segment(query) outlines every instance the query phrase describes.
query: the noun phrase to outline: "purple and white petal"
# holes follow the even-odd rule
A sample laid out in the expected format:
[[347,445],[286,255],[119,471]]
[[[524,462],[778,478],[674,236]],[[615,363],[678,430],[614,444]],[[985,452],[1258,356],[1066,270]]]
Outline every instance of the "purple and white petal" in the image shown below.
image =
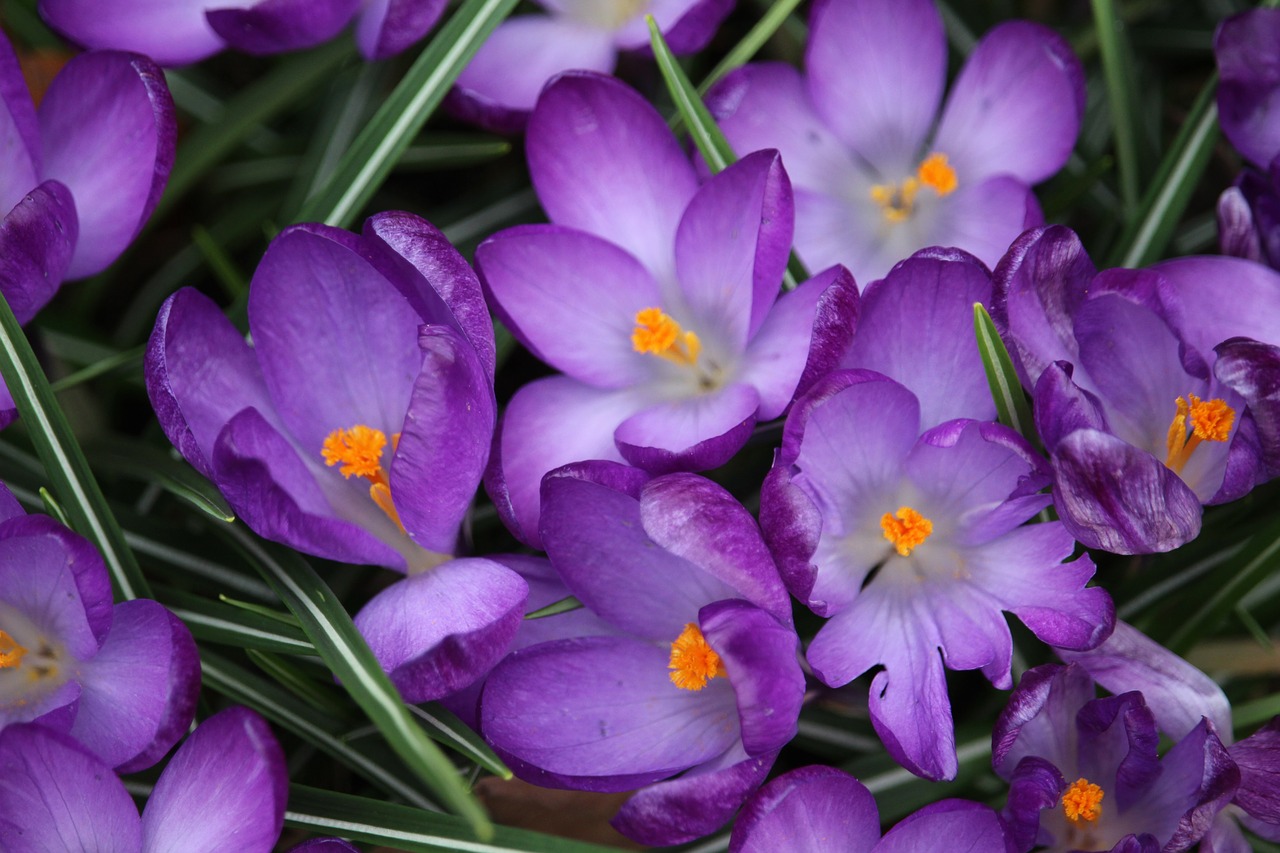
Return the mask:
[[204,11],[215,4],[220,7],[246,5],[247,0],[139,0],[40,0],[39,11],[44,20],[70,40],[87,48],[127,50],[147,55],[163,66],[185,65],[196,62],[222,50],[225,44],[209,25]]
[[1150,268],[1160,274],[1161,302],[1171,324],[1182,340],[1205,356],[1224,340],[1234,337],[1245,337],[1272,344],[1280,344],[1280,272],[1258,263],[1239,258],[1213,257],[1190,257],[1163,262]]
[[641,410],[621,423],[613,434],[618,449],[629,463],[655,473],[712,469],[726,463],[746,443],[756,422],[760,396],[752,386],[737,382],[697,397],[657,403]]
[[1224,255],[1255,261],[1263,261],[1260,236],[1250,205],[1240,187],[1232,186],[1223,191],[1219,197],[1216,210],[1220,252]]
[[995,266],[1015,239],[1026,229],[1042,226],[1044,218],[1037,199],[1026,183],[1007,175],[985,177],[980,183],[963,184],[951,195],[937,202],[927,228],[920,226],[922,233],[912,248],[922,245],[962,246],[990,267]]
[[[678,56],[694,53],[702,49],[710,41],[723,20],[733,8],[735,0],[650,0],[643,9],[653,17],[673,53]],[[642,14],[635,15],[614,34],[615,41],[623,50],[637,50],[648,55],[650,46],[650,34]],[[623,0],[623,9],[629,5]],[[588,4],[597,0],[586,0]]]

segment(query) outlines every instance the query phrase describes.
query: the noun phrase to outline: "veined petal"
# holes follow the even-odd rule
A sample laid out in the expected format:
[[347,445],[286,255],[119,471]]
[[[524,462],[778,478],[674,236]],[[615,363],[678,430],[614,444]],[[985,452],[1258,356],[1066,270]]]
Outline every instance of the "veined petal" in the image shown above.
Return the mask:
[[37,122],[32,100],[13,48],[4,34],[0,34],[0,161],[6,164],[0,172],[0,215],[8,211],[39,183],[41,149]]
[[366,3],[359,17],[356,29],[356,42],[363,56],[370,60],[382,60],[402,52],[425,36],[439,19],[447,4],[447,0],[374,0]]
[[206,17],[213,30],[231,47],[250,54],[271,54],[303,49],[321,44],[336,37],[356,15],[361,5],[361,0],[258,0],[254,4],[239,8],[211,8],[206,11]]
[[869,853],[880,839],[880,823],[878,809],[870,791],[852,776],[833,767],[807,766],[779,776],[752,796],[735,823],[729,849],[730,853],[772,853],[783,849],[799,853],[830,853],[837,850],[846,853]]
[[905,818],[890,830],[874,849],[874,853],[924,853],[937,849],[942,838],[953,850],[992,851],[1007,849],[1005,832],[1000,819],[992,809],[982,804],[963,800],[949,799],[930,804]]
[[1241,395],[1249,407],[1249,411],[1257,430],[1266,477],[1273,477],[1280,474],[1280,347],[1244,339],[1231,339],[1218,346],[1214,372],[1219,381]]
[[656,473],[711,469],[724,464],[745,444],[756,421],[760,400],[755,388],[740,382],[735,382],[718,390],[699,396],[651,405],[632,415],[619,425],[614,435],[618,448],[629,463]]
[[[186,65],[203,59],[223,49],[223,41],[209,25],[205,17],[205,9],[212,5],[210,0],[76,0],[40,0],[39,10],[43,19],[69,39],[88,48],[130,50],[149,56],[163,66]],[[235,0],[214,0],[221,5],[234,5]]]
[[78,219],[70,191],[59,182],[50,180],[34,187],[9,210],[0,223],[0,289],[20,324],[26,324],[53,297],[67,272],[78,235]]
[[1280,65],[1276,61],[1274,45],[1280,36],[1280,17],[1267,10],[1255,9],[1233,16],[1222,22],[1214,36],[1214,52],[1221,78],[1217,94],[1219,118],[1224,134],[1243,155],[1257,166],[1265,168],[1280,149],[1280,125],[1273,120],[1280,105]]

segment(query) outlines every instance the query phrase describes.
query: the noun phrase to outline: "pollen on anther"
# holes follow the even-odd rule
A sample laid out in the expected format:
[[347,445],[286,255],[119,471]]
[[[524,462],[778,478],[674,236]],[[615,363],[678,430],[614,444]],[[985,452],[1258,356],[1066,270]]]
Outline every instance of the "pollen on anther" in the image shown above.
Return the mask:
[[636,325],[632,333],[631,339],[634,350],[639,353],[655,355],[683,366],[695,365],[701,350],[700,340],[694,332],[683,330],[678,322],[658,308],[650,307],[638,311],[635,316]]
[[1235,412],[1224,400],[1219,398],[1203,401],[1194,395],[1189,395],[1190,403],[1188,409],[1194,435],[1206,441],[1224,442],[1228,439],[1234,420]]
[[949,163],[946,154],[935,152],[925,159],[918,168],[917,177],[921,184],[932,187],[939,196],[945,196],[954,191],[958,185],[957,175],[953,167]]
[[386,435],[379,430],[363,425],[357,425],[349,429],[336,429],[327,436],[322,447],[322,454],[328,467],[341,464],[340,472],[344,477],[359,476],[372,479],[380,474],[382,453],[386,443]]
[[1064,793],[1062,799],[1063,810],[1067,818],[1073,822],[1085,821],[1090,822],[1096,821],[1101,816],[1101,803],[1104,797],[1104,793],[1100,787],[1081,777],[1071,784]]
[[910,506],[899,507],[896,514],[885,513],[881,519],[881,525],[885,538],[894,545],[898,555],[909,556],[914,548],[922,544],[933,532],[933,523]]
[[20,645],[6,632],[0,629],[0,669],[17,667],[28,650]]
[[695,691],[703,689],[709,679],[726,675],[723,664],[718,654],[712,649],[695,623],[687,623],[683,631],[672,644],[669,662],[670,679],[678,688]]

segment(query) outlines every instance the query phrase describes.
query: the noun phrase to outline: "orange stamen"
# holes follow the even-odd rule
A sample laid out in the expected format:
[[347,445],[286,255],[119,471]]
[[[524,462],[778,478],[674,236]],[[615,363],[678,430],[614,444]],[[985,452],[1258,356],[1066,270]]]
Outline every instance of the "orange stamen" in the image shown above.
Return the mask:
[[709,679],[726,675],[722,662],[718,654],[712,649],[695,623],[687,623],[679,637],[672,643],[669,663],[670,679],[678,688],[695,691],[703,689]]
[[701,350],[700,340],[694,332],[682,330],[679,323],[656,307],[639,310],[635,316],[636,327],[631,337],[635,352],[648,353],[664,358],[682,366],[691,366],[695,364]]
[[[405,531],[393,502],[386,472],[380,463],[387,436],[382,431],[362,425],[357,425],[348,430],[336,429],[325,438],[321,453],[329,467],[341,464],[340,473],[347,479],[354,475],[359,476],[370,482],[370,498],[404,533]],[[398,444],[400,433],[392,435],[393,450]]]
[[1196,448],[1202,441],[1223,442],[1228,440],[1236,413],[1223,399],[1215,398],[1204,402],[1195,395],[1188,394],[1186,398],[1178,397],[1175,402],[1176,410],[1166,437],[1167,454],[1165,464],[1176,473],[1180,473]]
[[933,531],[933,525],[931,521],[909,506],[903,506],[898,509],[896,514],[885,513],[881,519],[881,525],[885,538],[893,544],[900,556],[909,556],[914,548],[923,543]]
[[958,180],[954,168],[950,166],[946,154],[934,152],[922,162],[917,171],[917,178],[921,184],[931,187],[940,196],[945,196],[954,191],[958,185]]
[[1091,783],[1086,779],[1082,777],[1069,786],[1062,798],[1062,804],[1066,817],[1074,823],[1082,821],[1092,822],[1097,820],[1101,813],[1101,802],[1104,797],[1104,793],[1098,785]]
[[0,630],[0,669],[18,667],[28,650],[17,643],[7,632]]

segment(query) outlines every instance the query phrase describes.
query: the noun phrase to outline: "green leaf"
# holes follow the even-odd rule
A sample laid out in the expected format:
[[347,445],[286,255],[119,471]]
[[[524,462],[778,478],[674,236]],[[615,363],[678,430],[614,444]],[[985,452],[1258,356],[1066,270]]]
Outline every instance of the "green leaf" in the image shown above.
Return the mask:
[[315,650],[300,628],[288,626],[266,616],[209,600],[190,593],[161,587],[156,590],[160,601],[185,623],[198,640],[245,648],[252,648],[278,653],[315,655]]
[[345,707],[331,692],[327,692],[302,672],[297,666],[274,654],[247,647],[246,654],[249,659],[278,684],[321,713],[331,717],[341,716],[345,711]]
[[529,831],[498,827],[491,841],[478,843],[470,836],[465,823],[450,815],[430,814],[400,805],[291,784],[285,825],[320,835],[332,835],[372,844],[389,846],[399,850],[427,853],[442,851],[449,853],[615,853],[617,848],[599,846]]
[[102,470],[153,482],[220,522],[233,522],[235,515],[217,488],[184,462],[174,459],[168,452],[137,442],[125,440],[113,440],[94,444],[90,449],[96,465]]
[[1098,37],[1107,96],[1108,110],[1113,130],[1121,193],[1126,213],[1131,213],[1138,199],[1138,167],[1136,113],[1131,83],[1132,75],[1128,73],[1128,49],[1122,34],[1122,23],[1117,16],[1111,0],[1091,0]]
[[222,602],[233,607],[245,610],[276,622],[300,629],[300,621],[291,613],[281,612],[271,607],[237,600],[219,593],[218,599]]
[[448,21],[436,34],[394,90],[357,137],[326,182],[305,203],[295,219],[299,221],[320,221],[340,227],[349,227],[377,190],[483,42],[516,5],[517,0],[466,0]]
[[997,408],[999,422],[1013,429],[1039,449],[1039,439],[1034,429],[1027,401],[1010,356],[986,308],[980,303],[974,303],[974,328],[980,354],[991,392]]
[[573,596],[569,596],[565,598],[526,614],[524,619],[539,619],[582,608],[583,604]]
[[238,526],[223,529],[240,551],[263,576],[298,619],[315,648],[347,690],[409,767],[438,794],[446,805],[464,817],[478,837],[490,838],[494,829],[487,816],[463,786],[457,770],[416,723],[399,694],[331,590],[305,560],[291,550],[258,542]]
[[149,588],[115,518],[112,514],[28,341],[6,300],[0,295],[0,372],[27,427],[33,444],[74,530],[89,539],[99,550],[109,571],[117,598],[130,599],[150,596]]
[[52,390],[56,393],[60,393],[102,375],[123,367],[131,366],[142,363],[145,353],[145,346],[140,346],[95,360],[82,369],[51,383]]
[[698,87],[699,93],[704,94],[717,82],[730,72],[750,61],[763,46],[777,31],[800,4],[801,0],[779,0],[774,2],[741,41],[730,50]]
[[71,527],[65,513],[59,504],[46,487],[39,488],[39,495],[46,512],[64,526]]
[[424,706],[408,706],[410,711],[424,724],[427,734],[438,742],[444,744],[468,759],[504,779],[513,778],[512,772],[483,740],[468,726],[440,704],[431,703]]

